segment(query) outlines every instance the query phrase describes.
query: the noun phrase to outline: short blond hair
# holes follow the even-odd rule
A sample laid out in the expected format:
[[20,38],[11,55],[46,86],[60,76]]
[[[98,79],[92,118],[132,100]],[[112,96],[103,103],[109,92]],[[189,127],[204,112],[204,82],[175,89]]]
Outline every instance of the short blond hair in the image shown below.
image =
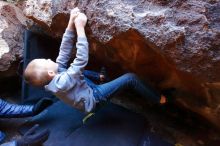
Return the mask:
[[24,78],[26,82],[32,85],[37,86],[43,86],[49,83],[50,79],[48,74],[46,66],[43,66],[45,65],[39,63],[38,60],[39,59],[35,59],[31,61],[27,66],[24,73]]

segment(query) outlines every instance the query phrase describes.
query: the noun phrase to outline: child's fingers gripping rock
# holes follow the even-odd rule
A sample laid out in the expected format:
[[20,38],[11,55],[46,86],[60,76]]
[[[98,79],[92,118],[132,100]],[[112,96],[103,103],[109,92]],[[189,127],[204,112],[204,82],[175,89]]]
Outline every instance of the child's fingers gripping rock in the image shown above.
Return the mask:
[[80,12],[79,8],[77,7],[73,9],[72,9],[70,13],[70,16],[74,21],[75,19],[78,15]]

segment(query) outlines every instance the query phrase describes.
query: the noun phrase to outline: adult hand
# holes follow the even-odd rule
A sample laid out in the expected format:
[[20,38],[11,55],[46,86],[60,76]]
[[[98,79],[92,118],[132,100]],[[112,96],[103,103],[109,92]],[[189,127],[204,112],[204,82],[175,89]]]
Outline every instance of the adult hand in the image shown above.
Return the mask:
[[15,146],[39,146],[41,145],[48,139],[49,135],[49,130],[47,130],[47,129],[40,132],[36,132],[36,129],[40,126],[37,124],[35,125],[24,134],[24,136],[17,140],[16,139],[16,143],[17,145]]
[[48,98],[43,98],[37,102],[34,106],[33,111],[33,115],[37,115],[38,114],[44,110],[48,107],[53,104],[53,103],[52,99]]

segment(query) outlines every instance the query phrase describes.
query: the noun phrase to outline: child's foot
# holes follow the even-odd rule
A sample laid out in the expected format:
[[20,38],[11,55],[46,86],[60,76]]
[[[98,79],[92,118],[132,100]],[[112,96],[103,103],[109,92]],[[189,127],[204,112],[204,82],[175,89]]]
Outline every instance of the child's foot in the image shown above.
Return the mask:
[[164,104],[167,103],[167,98],[163,95],[161,95],[160,102],[160,104]]
[[99,75],[100,79],[100,82],[101,84],[107,81],[107,76],[105,67],[102,67],[100,71],[100,77]]

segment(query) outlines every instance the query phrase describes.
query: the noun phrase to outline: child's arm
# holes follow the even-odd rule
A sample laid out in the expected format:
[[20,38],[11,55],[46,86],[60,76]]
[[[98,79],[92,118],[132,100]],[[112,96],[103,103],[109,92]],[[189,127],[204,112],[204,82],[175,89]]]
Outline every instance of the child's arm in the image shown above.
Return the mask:
[[79,13],[79,9],[77,8],[73,8],[75,9],[71,10],[70,17],[68,24],[68,25],[64,34],[62,40],[60,48],[59,54],[56,60],[56,61],[59,65],[59,67],[66,68],[67,68],[67,64],[69,60],[71,57],[72,50],[73,46],[74,36],[74,22],[76,18]]
[[85,27],[87,20],[87,18],[85,14],[81,13],[80,12],[75,20],[75,26],[77,33],[77,38],[76,49],[77,47],[76,57],[68,70],[69,72],[70,73],[77,74],[81,75],[84,69],[88,62],[89,52],[88,48],[88,44],[86,36],[84,27]]

